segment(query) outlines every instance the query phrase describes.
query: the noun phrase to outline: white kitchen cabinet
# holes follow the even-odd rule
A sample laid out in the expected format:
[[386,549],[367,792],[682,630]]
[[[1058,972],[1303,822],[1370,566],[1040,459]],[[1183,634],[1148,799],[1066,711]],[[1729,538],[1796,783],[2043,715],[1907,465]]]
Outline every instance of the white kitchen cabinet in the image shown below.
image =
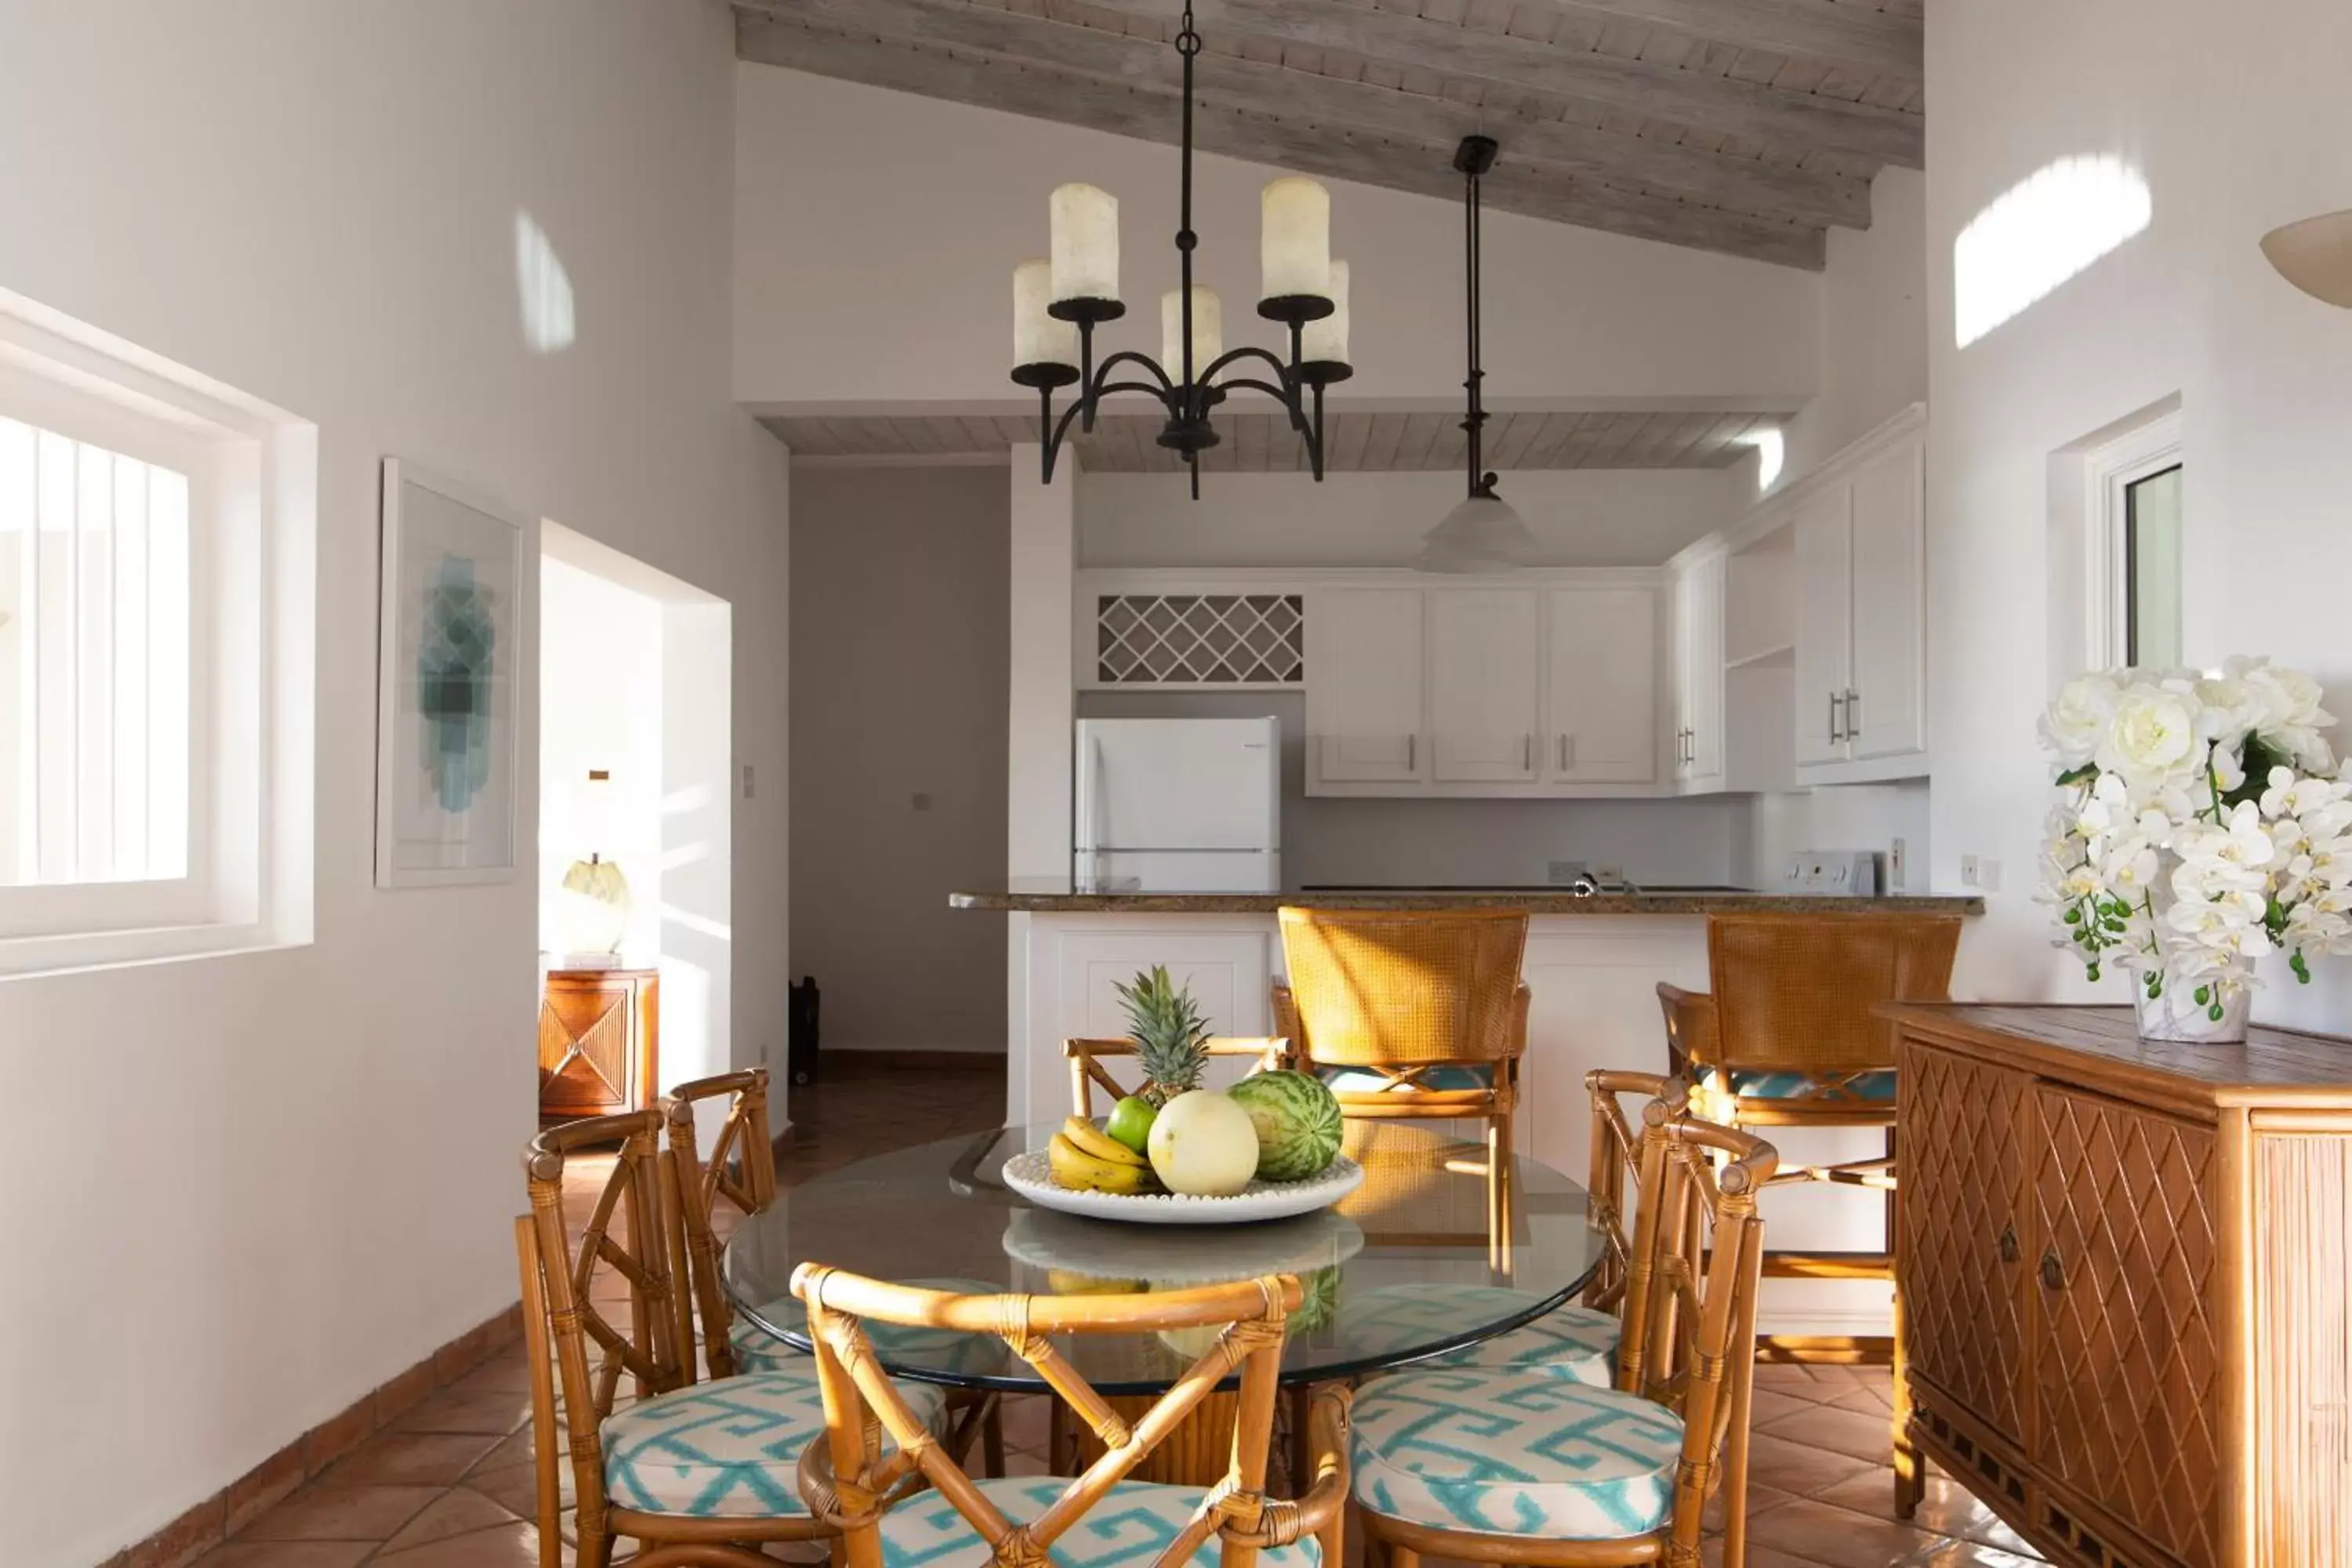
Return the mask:
[[1657,595],[1647,587],[1556,589],[1546,599],[1548,726],[1540,749],[1546,778],[1558,783],[1649,783],[1657,777]]
[[1874,457],[1858,469],[1853,480],[1853,671],[1844,727],[1853,759],[1865,762],[1924,751],[1924,448],[1909,441]]
[[1806,500],[1791,523],[1795,541],[1797,605],[1795,660],[1795,761],[1800,767],[1845,760],[1848,754],[1843,717],[1851,676],[1852,616],[1852,488],[1838,482]]
[[1911,419],[1831,461],[1801,500],[1793,516],[1797,565],[1794,756],[1801,782],[1830,783],[1902,777],[1924,765],[1924,431]]
[[1676,574],[1675,648],[1677,728],[1675,745],[1675,775],[1688,794],[1721,787],[1723,776],[1724,603],[1724,558],[1718,551],[1687,562]]
[[1430,650],[1428,729],[1431,738],[1432,779],[1439,784],[1531,783],[1537,778],[1541,630],[1538,593],[1531,588],[1447,588],[1428,591],[1427,613]]
[[1307,708],[1310,763],[1315,781],[1405,784],[1426,780],[1429,758],[1423,737],[1424,679],[1424,591],[1412,587],[1332,587],[1316,591],[1309,602],[1306,637]]

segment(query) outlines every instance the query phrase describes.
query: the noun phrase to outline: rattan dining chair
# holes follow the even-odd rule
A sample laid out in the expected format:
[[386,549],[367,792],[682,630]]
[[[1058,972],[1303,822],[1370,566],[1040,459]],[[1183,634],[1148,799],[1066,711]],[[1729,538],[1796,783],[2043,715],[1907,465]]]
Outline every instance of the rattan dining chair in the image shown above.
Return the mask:
[[[1020,1568],[1181,1568],[1213,1536],[1223,1568],[1339,1568],[1347,1490],[1347,1390],[1330,1386],[1315,1400],[1312,1481],[1296,1500],[1267,1496],[1267,1475],[1286,1318],[1301,1304],[1299,1282],[1288,1275],[1131,1297],[964,1295],[911,1289],[806,1263],[795,1271],[793,1289],[808,1308],[824,1390],[827,1438],[803,1454],[800,1486],[814,1514],[841,1530],[848,1568],[940,1560]],[[974,1482],[924,1429],[919,1413],[879,1370],[866,1327],[872,1323],[996,1333],[1095,1431],[1104,1451],[1074,1478],[1028,1477]],[[1220,1329],[1214,1342],[1135,1420],[1123,1419],[1053,1345],[1052,1335],[1166,1335]],[[1238,1381],[1237,1411],[1225,1475],[1207,1489],[1127,1480],[1229,1377]],[[924,1481],[933,1489],[906,1498],[903,1489]],[[881,1438],[898,1445],[886,1458]]]
[[[768,1070],[761,1067],[677,1085],[663,1100],[671,1152],[679,1168],[689,1275],[701,1329],[704,1359],[714,1378],[742,1373],[806,1371],[806,1355],[731,1310],[721,1279],[719,1201],[723,1197],[746,1219],[766,1211],[776,1193],[772,1144],[767,1128]],[[950,1443],[960,1456],[979,1440],[987,1474],[1002,1475],[1005,1462],[1000,1397],[992,1390],[955,1388],[945,1393]],[[726,1107],[711,1155],[706,1162],[698,1152],[696,1106],[722,1099]]]
[[[1824,1164],[1790,1164],[1779,1172],[1774,1184],[1825,1184],[1891,1193],[1897,1183],[1895,1028],[1874,1010],[1888,1001],[1939,1001],[1947,996],[1962,922],[1960,916],[1920,913],[1757,913],[1711,915],[1708,921],[1710,994],[1659,985],[1672,1064],[1692,1079],[1694,1112],[1729,1127],[1809,1129],[1883,1128],[1886,1142],[1884,1156]],[[1850,1336],[1769,1336],[1765,1352],[1775,1359],[1843,1363],[1879,1358],[1895,1363],[1894,1453],[1898,1497],[1916,1495],[1921,1471],[1908,1436],[1898,1298],[1895,1332],[1883,1341]],[[1767,1253],[1766,1277],[1894,1280],[1892,1201],[1888,1202],[1884,1242],[1877,1249]]]
[[1431,912],[1316,909],[1285,906],[1277,911],[1287,978],[1272,989],[1276,1031],[1289,1039],[1301,1065],[1330,1086],[1345,1118],[1478,1119],[1486,1125],[1489,1238],[1502,1237],[1510,1224],[1507,1175],[1531,993],[1520,978],[1528,926],[1524,910],[1470,910]]
[[1417,1568],[1423,1552],[1481,1563],[1580,1568],[1654,1563],[1697,1568],[1707,1500],[1719,1496],[1725,1515],[1722,1568],[1745,1563],[1747,1468],[1761,1237],[1754,1194],[1773,1173],[1775,1151],[1753,1136],[1685,1116],[1666,1120],[1643,1153],[1656,1173],[1642,1185],[1661,1194],[1638,1215],[1628,1276],[1622,1388],[1601,1389],[1539,1374],[1453,1367],[1402,1373],[1369,1384],[1356,1403],[1351,1458],[1354,1496],[1368,1541],[1386,1547],[1390,1568]]
[[[515,1222],[530,1388],[541,1564],[555,1568],[562,1557],[561,1464],[568,1453],[573,1475],[577,1560],[583,1568],[606,1568],[616,1535],[635,1539],[644,1568],[717,1562],[761,1562],[756,1542],[827,1539],[835,1532],[801,1505],[794,1479],[801,1451],[823,1432],[823,1404],[814,1359],[803,1357],[796,1367],[697,1382],[685,1199],[678,1162],[660,1142],[666,1112],[654,1109],[565,1123],[533,1138],[523,1155],[532,1212]],[[565,1170],[585,1150],[617,1143],[618,1152],[573,1247],[565,1223]],[[903,1399],[921,1421],[939,1415],[937,1391],[917,1385]]]
[[[1071,1037],[1064,1040],[1064,1054],[1069,1065],[1073,1114],[1088,1120],[1096,1116],[1095,1095],[1098,1089],[1110,1105],[1136,1091],[1122,1085],[1104,1064],[1106,1060],[1134,1058],[1137,1048],[1131,1038]],[[1242,1058],[1252,1061],[1251,1072],[1293,1066],[1290,1043],[1283,1037],[1212,1037],[1202,1043],[1210,1058]]]

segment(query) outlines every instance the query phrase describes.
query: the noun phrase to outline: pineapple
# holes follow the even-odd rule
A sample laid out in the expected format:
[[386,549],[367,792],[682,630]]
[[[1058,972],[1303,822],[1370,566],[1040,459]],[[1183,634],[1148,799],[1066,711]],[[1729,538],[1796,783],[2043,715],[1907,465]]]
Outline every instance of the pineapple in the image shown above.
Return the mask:
[[1129,1037],[1136,1044],[1138,1062],[1148,1079],[1139,1094],[1156,1109],[1177,1096],[1198,1088],[1205,1062],[1209,1028],[1189,990],[1176,985],[1164,964],[1136,975],[1133,984],[1114,984],[1129,1018]]

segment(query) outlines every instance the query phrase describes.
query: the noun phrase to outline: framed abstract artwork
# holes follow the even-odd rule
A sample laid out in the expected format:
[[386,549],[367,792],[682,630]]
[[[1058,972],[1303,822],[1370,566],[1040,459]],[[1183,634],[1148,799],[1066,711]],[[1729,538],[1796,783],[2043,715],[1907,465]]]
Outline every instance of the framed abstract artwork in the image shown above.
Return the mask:
[[525,589],[525,522],[499,506],[400,459],[385,458],[382,473],[376,885],[386,889],[502,881],[516,875],[522,595]]

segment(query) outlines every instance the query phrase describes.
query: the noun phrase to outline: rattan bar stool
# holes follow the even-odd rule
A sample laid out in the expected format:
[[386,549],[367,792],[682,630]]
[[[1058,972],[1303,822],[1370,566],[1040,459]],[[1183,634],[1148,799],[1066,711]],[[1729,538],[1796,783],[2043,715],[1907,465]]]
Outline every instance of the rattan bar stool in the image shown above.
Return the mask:
[[1574,1568],[1658,1563],[1694,1568],[1701,1563],[1703,1514],[1710,1497],[1720,1497],[1725,1510],[1724,1568],[1745,1563],[1747,1471],[1761,1237],[1754,1194],[1774,1173],[1775,1151],[1753,1136],[1688,1117],[1660,1119],[1659,1137],[1643,1142],[1644,1189],[1660,1196],[1641,1209],[1629,1266],[1622,1386],[1604,1389],[1538,1374],[1463,1367],[1410,1371],[1369,1383],[1357,1400],[1350,1458],[1355,1499],[1369,1542],[1385,1546],[1389,1568],[1417,1568],[1423,1552],[1477,1563]]
[[[1946,999],[1961,926],[1960,916],[1937,914],[1760,912],[1712,915],[1707,921],[1711,993],[1696,994],[1662,983],[1659,988],[1674,1070],[1691,1077],[1693,1112],[1727,1126],[1745,1128],[1884,1128],[1886,1152],[1884,1158],[1781,1168],[1773,1183],[1830,1184],[1889,1194],[1885,1243],[1878,1250],[1766,1253],[1763,1272],[1772,1278],[1894,1279],[1892,1194],[1896,1183],[1895,1028],[1874,1011],[1886,1002]],[[1843,1336],[1767,1337],[1764,1352],[1772,1360],[1841,1362],[1883,1359],[1895,1363],[1895,1458],[1898,1494],[1917,1485],[1918,1460],[1906,1436],[1908,1411],[1900,1356],[1900,1300],[1895,1300],[1897,1332],[1885,1341]]]
[[1315,1072],[1330,1087],[1346,1118],[1477,1119],[1486,1124],[1489,1237],[1507,1237],[1513,1119],[1517,1104],[1531,993],[1520,978],[1528,921],[1523,910],[1474,910],[1429,912],[1285,908],[1278,912],[1287,980],[1272,991],[1276,1033],[1288,1038],[1303,1069]]

